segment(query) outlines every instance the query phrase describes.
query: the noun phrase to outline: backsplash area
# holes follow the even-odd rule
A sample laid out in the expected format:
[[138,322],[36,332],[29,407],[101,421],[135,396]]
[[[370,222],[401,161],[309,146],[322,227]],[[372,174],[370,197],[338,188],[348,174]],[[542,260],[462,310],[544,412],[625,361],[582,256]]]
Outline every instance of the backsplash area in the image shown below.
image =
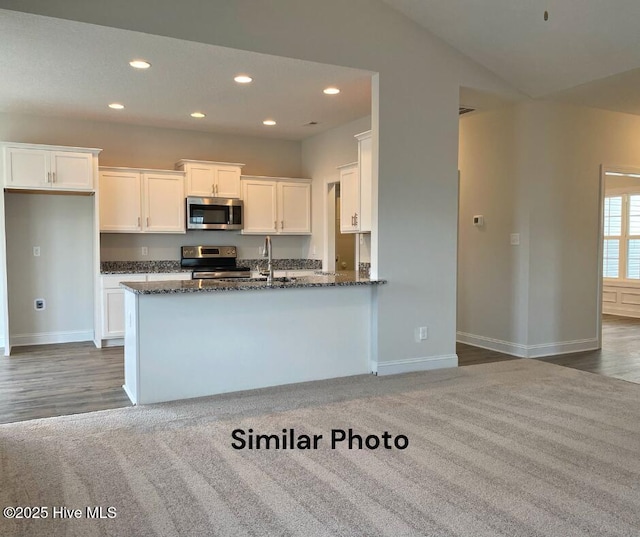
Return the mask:
[[[100,258],[102,262],[117,261],[135,261],[144,262],[155,261],[180,260],[180,247],[186,245],[237,246],[238,259],[254,260],[261,257],[261,249],[264,245],[264,236],[250,235],[243,235],[239,232],[221,231],[189,231],[184,234],[106,233],[100,234]],[[311,236],[285,236],[273,235],[272,239],[273,243],[273,255],[275,260],[292,259],[307,260]],[[146,247],[147,255],[141,253]]]

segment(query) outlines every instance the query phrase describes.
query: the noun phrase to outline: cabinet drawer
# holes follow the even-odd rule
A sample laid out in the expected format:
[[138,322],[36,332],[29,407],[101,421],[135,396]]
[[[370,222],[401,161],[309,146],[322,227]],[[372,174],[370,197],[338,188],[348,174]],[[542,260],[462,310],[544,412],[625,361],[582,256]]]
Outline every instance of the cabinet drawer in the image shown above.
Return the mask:
[[120,282],[142,282],[147,281],[146,274],[116,274],[112,275],[102,275],[102,289],[115,289],[120,287]]
[[151,273],[147,275],[147,281],[151,282],[156,281],[164,281],[187,280],[191,280],[191,272],[178,272],[176,273]]

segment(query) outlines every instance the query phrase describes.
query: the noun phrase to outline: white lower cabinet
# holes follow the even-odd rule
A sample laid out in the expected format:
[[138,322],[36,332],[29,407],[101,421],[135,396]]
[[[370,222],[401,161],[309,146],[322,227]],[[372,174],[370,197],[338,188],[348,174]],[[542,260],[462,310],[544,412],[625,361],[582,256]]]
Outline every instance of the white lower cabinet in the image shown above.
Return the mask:
[[181,272],[179,273],[159,273],[137,274],[128,274],[106,275],[102,276],[102,339],[105,340],[123,338],[125,326],[124,309],[124,290],[120,286],[120,282],[170,281],[168,280],[186,280],[191,279],[191,272]]
[[242,176],[241,180],[244,209],[244,219],[243,234],[298,235],[311,234],[311,179],[298,179],[255,176]]

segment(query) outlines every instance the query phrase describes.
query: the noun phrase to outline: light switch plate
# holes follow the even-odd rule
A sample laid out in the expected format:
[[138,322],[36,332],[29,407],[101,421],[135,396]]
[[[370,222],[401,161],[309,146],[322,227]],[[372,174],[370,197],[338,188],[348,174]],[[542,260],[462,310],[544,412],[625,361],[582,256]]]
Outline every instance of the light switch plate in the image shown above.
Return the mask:
[[518,233],[512,233],[510,236],[510,244],[513,245],[519,245],[520,243],[520,234]]

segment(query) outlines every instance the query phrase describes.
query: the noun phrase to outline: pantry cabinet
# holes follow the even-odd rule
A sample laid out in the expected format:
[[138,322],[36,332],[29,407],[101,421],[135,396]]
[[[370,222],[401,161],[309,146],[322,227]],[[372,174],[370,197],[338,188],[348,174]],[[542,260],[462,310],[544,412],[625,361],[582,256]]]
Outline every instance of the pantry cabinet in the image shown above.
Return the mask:
[[372,211],[372,175],[373,167],[371,130],[354,136],[358,142],[358,162],[344,165],[339,167],[340,177],[340,201],[341,205],[340,216],[340,227],[341,233],[359,233],[371,231]]
[[244,221],[243,234],[302,235],[311,233],[311,179],[280,178],[257,176],[242,176],[242,197],[244,205]]
[[240,184],[241,170],[244,164],[240,163],[228,163],[192,160],[187,160],[183,159],[176,163],[176,169],[184,172],[186,180],[186,196],[233,198],[237,199],[241,197],[241,188]]
[[74,191],[94,191],[94,176],[97,169],[97,156],[100,150],[57,146],[48,146],[25,144],[10,144],[5,146],[5,187],[19,189]]
[[184,173],[175,171],[131,169],[125,168],[100,168],[100,231],[116,233],[185,233],[185,208]]

